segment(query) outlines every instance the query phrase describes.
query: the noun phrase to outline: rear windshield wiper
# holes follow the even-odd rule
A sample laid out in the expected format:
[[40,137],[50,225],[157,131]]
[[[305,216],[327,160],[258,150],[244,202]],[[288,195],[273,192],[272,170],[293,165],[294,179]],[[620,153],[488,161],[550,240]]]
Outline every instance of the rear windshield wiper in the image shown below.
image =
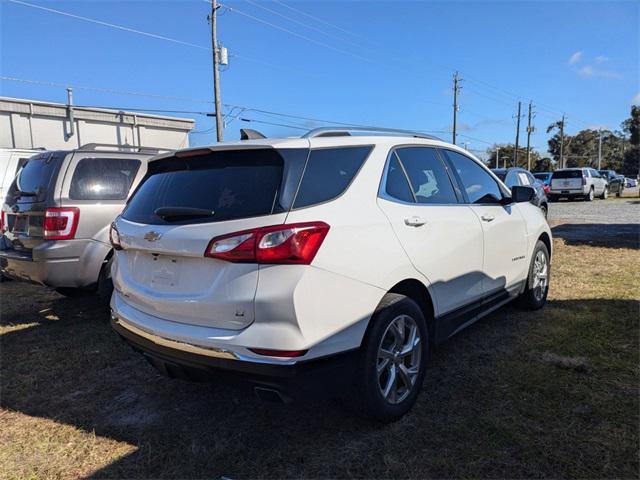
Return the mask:
[[199,208],[183,207],[158,207],[154,212],[154,214],[164,219],[183,217],[206,217],[214,215],[214,211],[206,209]]

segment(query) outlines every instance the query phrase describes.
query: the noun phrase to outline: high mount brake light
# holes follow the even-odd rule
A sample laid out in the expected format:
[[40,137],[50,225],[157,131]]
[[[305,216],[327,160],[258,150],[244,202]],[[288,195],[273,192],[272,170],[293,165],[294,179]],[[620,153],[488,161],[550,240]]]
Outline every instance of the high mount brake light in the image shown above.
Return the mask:
[[300,264],[307,265],[312,262],[329,230],[329,225],[323,222],[306,222],[265,227],[237,232],[213,238],[210,242],[205,252],[205,256],[238,263],[283,264]]
[[46,240],[65,240],[74,239],[79,219],[79,209],[75,207],[56,207],[54,208],[47,208],[45,212],[43,228],[43,238]]
[[111,244],[115,251],[116,250],[122,250],[123,248],[121,244],[119,232],[118,231],[115,222],[113,222],[110,227],[109,235],[109,239]]

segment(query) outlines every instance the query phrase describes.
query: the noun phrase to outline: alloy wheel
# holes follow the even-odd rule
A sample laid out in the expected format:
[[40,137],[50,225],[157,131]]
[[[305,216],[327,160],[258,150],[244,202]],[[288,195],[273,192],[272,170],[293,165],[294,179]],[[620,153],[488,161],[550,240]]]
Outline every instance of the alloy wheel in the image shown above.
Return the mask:
[[533,269],[533,293],[536,300],[541,301],[546,291],[548,284],[548,272],[549,270],[547,257],[543,251],[539,250],[536,254]]
[[414,319],[407,315],[399,315],[389,324],[384,333],[378,348],[376,369],[379,392],[388,403],[397,404],[406,399],[414,388],[421,367],[422,355],[422,341],[418,327]]

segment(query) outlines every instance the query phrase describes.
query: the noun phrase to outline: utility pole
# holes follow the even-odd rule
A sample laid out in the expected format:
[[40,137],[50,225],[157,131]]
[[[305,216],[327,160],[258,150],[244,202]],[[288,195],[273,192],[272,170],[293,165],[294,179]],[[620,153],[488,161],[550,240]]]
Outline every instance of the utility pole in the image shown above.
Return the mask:
[[521,109],[521,103],[519,100],[518,104],[517,119],[516,137],[515,141],[514,160],[514,167],[517,167],[518,158],[519,140],[520,127]]
[[453,107],[453,137],[452,142],[455,146],[456,143],[457,129],[457,120],[458,104],[459,82],[459,77],[458,72],[455,72],[453,79],[454,82],[453,87],[454,100]]
[[223,132],[221,111],[220,86],[218,49],[216,33],[216,24],[217,10],[219,7],[217,4],[217,0],[211,0],[211,12],[209,18],[211,29],[213,65],[214,97],[217,141],[220,142],[223,140]]
[[560,168],[564,168],[564,135],[565,119],[565,115],[563,115],[560,124]]
[[528,108],[528,115],[527,138],[527,145],[526,149],[527,161],[527,170],[531,171],[531,165],[530,152],[531,154],[530,145],[530,139],[531,135],[535,129],[532,125],[533,110],[533,106],[530,100]]
[[602,148],[602,129],[599,129],[599,133],[598,150],[598,170],[602,169],[601,168]]
[[496,169],[499,168],[499,157],[500,147],[496,147]]

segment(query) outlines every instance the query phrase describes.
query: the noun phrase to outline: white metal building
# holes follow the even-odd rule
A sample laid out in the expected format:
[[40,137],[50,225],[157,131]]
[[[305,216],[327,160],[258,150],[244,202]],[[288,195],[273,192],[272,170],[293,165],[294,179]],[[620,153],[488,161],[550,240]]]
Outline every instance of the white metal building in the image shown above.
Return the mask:
[[188,132],[195,126],[194,120],[189,119],[97,108],[80,107],[63,104],[4,97],[0,97],[0,148],[19,148],[24,149],[43,148],[48,150],[59,149],[72,149],[88,143],[98,143],[122,146],[133,146],[156,147],[163,149],[175,149],[189,146]]

